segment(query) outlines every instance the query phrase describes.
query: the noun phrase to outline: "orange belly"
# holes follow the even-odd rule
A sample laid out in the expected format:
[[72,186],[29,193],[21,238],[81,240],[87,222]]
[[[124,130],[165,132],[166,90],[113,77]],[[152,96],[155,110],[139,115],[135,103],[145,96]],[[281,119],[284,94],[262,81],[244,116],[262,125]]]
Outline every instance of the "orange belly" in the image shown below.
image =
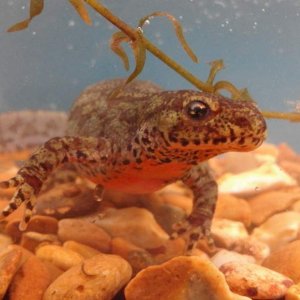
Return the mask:
[[97,184],[103,185],[105,189],[110,189],[115,190],[126,193],[137,194],[151,193],[156,191],[162,188],[169,183],[180,179],[187,169],[186,164],[174,163],[164,164],[155,166],[150,163],[152,162],[147,162],[142,165],[141,169],[136,169],[137,165],[133,163],[123,167],[122,168],[120,173],[112,172],[107,174],[107,178],[103,177],[103,175],[94,177],[89,179]]

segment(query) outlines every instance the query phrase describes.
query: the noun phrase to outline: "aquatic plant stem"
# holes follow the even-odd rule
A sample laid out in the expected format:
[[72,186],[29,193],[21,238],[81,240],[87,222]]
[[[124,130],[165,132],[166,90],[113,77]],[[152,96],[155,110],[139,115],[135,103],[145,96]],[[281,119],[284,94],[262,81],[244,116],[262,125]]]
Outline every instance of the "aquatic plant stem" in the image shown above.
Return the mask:
[[300,122],[300,113],[288,113],[276,112],[266,111],[262,111],[262,113],[265,118],[272,119],[277,119],[288,120],[292,122]]
[[[140,37],[145,48],[151,53],[171,68],[178,73],[188,81],[199,89],[208,92],[213,92],[215,87],[202,81],[180,65],[175,61],[154,45],[143,35]],[[110,22],[113,24],[133,40],[136,40],[137,38],[136,28],[130,26],[111,12],[111,11],[101,4],[94,0],[85,0],[86,4],[87,3],[95,10]]]

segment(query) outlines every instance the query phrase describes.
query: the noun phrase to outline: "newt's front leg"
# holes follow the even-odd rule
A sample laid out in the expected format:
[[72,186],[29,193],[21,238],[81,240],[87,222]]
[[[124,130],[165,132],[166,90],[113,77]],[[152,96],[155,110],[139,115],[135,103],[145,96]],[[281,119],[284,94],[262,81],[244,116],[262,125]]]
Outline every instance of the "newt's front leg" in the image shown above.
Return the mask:
[[214,179],[208,166],[206,163],[202,163],[191,168],[181,180],[193,191],[194,196],[192,213],[187,218],[187,219],[175,225],[175,233],[172,237],[181,236],[186,240],[188,253],[196,246],[199,239],[204,238],[207,240],[208,244],[212,245],[213,241],[210,234],[210,230],[213,216],[215,209],[217,197],[217,184]]
[[[31,217],[35,202],[35,200],[43,184],[55,168],[65,163],[71,162],[87,164],[95,162],[100,164],[103,158],[107,158],[108,155],[111,148],[109,142],[105,139],[99,139],[88,137],[76,137],[66,136],[68,137],[53,138],[48,141],[42,146],[27,160],[22,168],[18,172],[16,176],[6,181],[0,183],[0,187],[3,188],[18,187],[13,197],[7,207],[1,212],[0,220],[15,211],[23,202],[26,206],[25,212],[23,220],[20,224],[20,229],[25,229]],[[94,152],[90,150],[94,148]]]

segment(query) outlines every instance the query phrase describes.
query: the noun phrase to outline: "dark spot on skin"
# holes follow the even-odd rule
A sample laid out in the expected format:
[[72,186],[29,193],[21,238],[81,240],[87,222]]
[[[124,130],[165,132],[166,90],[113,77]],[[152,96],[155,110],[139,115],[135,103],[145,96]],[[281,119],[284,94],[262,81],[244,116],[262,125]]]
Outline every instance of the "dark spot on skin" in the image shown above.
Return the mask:
[[256,287],[250,287],[248,288],[247,289],[247,296],[252,297],[256,296],[258,292]]
[[250,121],[245,117],[238,117],[234,119],[234,122],[237,126],[242,127],[249,127],[250,125]]
[[129,165],[130,164],[130,160],[129,159],[125,159],[122,161],[123,165]]
[[138,137],[135,137],[134,141],[136,142],[134,143],[140,144]]
[[184,234],[187,230],[186,228],[181,228],[177,230],[177,234],[180,235]]
[[149,146],[146,150],[149,152],[154,153],[154,149],[150,147]]
[[200,140],[198,139],[194,139],[193,142],[195,145],[200,145]]
[[187,248],[188,251],[192,250],[194,244],[192,243],[193,244],[189,244]]
[[142,160],[139,158],[137,158],[136,161],[136,163],[140,164],[141,162],[142,164]]
[[28,215],[24,217],[25,224],[26,222],[27,224],[30,220],[30,215],[29,217]]
[[193,233],[190,235],[190,239],[194,241],[198,241],[200,235],[198,234],[200,233]]
[[245,142],[245,138],[243,137],[241,138],[240,139],[238,143],[241,145],[243,145]]
[[174,133],[170,132],[168,135],[168,137],[170,141],[175,143],[179,141],[178,140]]
[[134,148],[132,152],[133,156],[136,157],[138,152],[136,148]]
[[170,146],[169,142],[168,142],[163,133],[164,132],[159,131],[159,133],[161,137],[165,143],[166,146]]
[[10,211],[2,211],[2,213],[1,214],[5,217],[9,215],[10,213]]
[[159,160],[163,163],[170,163],[172,160],[169,158],[163,158],[165,159],[161,159]]
[[30,201],[26,203],[26,207],[27,209],[32,210],[33,208],[33,206],[31,202]]
[[67,163],[69,160],[67,156],[65,156],[62,160],[62,164]]
[[142,143],[146,145],[151,143],[151,141],[147,138],[149,137],[142,137],[141,142],[142,140]]
[[9,203],[9,207],[13,210],[16,210],[17,208],[17,207],[16,203],[12,202],[13,203]]
[[234,136],[230,136],[230,141],[233,142],[237,139],[237,137],[233,135]]
[[79,150],[76,151],[76,156],[79,160],[82,159],[86,158],[88,156],[86,154]]
[[41,169],[42,168],[47,172],[52,170],[53,169],[53,165],[47,162],[43,162],[41,163],[40,164]]
[[89,160],[88,163],[93,164],[98,163],[97,160],[93,159],[91,160]]
[[226,143],[227,139],[226,137],[221,137],[217,138],[214,138],[213,140],[213,144],[215,144]]
[[182,139],[181,137],[180,142],[182,146],[186,146],[190,143],[189,142],[187,139],[183,138]]

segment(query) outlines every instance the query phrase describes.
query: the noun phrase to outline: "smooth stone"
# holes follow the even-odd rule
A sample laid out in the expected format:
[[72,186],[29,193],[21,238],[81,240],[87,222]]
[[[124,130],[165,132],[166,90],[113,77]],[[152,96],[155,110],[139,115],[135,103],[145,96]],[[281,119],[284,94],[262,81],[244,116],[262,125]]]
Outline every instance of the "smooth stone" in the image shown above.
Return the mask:
[[245,263],[243,262],[251,263],[255,263],[255,259],[253,256],[241,254],[236,252],[227,250],[225,249],[221,249],[221,250],[217,252],[214,256],[211,257],[211,260],[216,267],[219,268],[224,264],[230,262],[238,262]]
[[169,237],[167,233],[161,228],[155,219],[152,213],[147,210],[143,208],[129,207],[130,208],[116,209],[110,209],[103,213],[103,218],[99,218],[94,220],[95,224],[101,227],[106,231],[113,237],[120,237],[134,244],[139,247],[146,249],[160,246],[166,242]]
[[239,198],[236,197],[229,194],[220,194],[217,201],[216,210],[214,216],[214,218],[219,218],[242,222],[247,228],[251,223],[251,210],[249,204],[246,200]]
[[48,268],[43,264],[41,260],[36,257],[37,256],[31,255],[22,265],[18,270],[13,278],[13,279],[9,288],[9,299],[14,300],[38,300],[42,299],[44,292],[51,282],[51,277],[49,273]]
[[35,253],[37,257],[41,259],[43,261],[47,261],[52,263],[57,267],[63,270],[67,270],[72,267],[79,264],[83,261],[83,257],[79,254],[76,252],[69,249],[67,249],[57,245],[45,245],[38,248],[37,248]]
[[273,215],[277,213],[282,212],[286,210],[291,207],[293,203],[300,199],[300,187],[295,187],[297,188],[292,188],[281,190],[272,191],[268,191],[250,199],[249,200],[249,204],[251,209],[252,215],[252,223],[256,226],[260,225]]
[[232,194],[236,196],[244,197],[253,196],[265,191],[277,188],[285,187],[296,186],[297,184],[296,180],[280,168],[277,164],[273,163],[266,163],[256,169],[237,174],[225,174],[220,178],[218,179],[219,193],[228,193]]
[[249,235],[246,229],[244,224],[240,222],[228,220],[226,219],[218,219],[214,218],[212,224],[211,231],[216,245],[220,247],[229,248],[237,244],[246,239]]
[[271,270],[256,264],[251,263],[233,262],[229,262],[224,264],[220,267],[220,271],[224,273],[226,281],[232,291],[238,294],[249,297],[253,299],[277,299],[283,297],[286,293],[288,288],[293,284],[293,280],[283,275]]
[[20,249],[16,248],[8,247],[7,249],[3,250],[0,254],[0,299],[3,299],[9,285],[10,285],[11,281],[17,270],[21,262],[22,255],[22,251]]
[[61,241],[65,241],[70,240],[78,242],[99,250],[101,252],[109,252],[111,244],[111,238],[107,231],[96,225],[91,223],[86,220],[82,219],[63,219],[59,221],[58,237]]
[[71,250],[78,253],[80,255],[85,259],[88,258],[90,258],[100,253],[101,252],[96,249],[81,243],[77,243],[79,242],[69,240],[69,241],[64,242],[63,247],[63,248]]
[[21,246],[34,253],[36,248],[42,245],[49,244],[53,244],[60,245],[61,243],[58,238],[57,235],[51,234],[44,234],[36,232],[24,232],[22,236],[20,243]]
[[133,270],[133,274],[137,273],[141,270],[153,264],[155,262],[154,261],[150,253],[144,249],[136,246],[128,241],[121,238],[116,238],[112,239],[112,246],[111,253],[117,255],[118,255],[125,259],[129,262]]
[[265,222],[258,227],[254,229],[251,235],[252,236],[264,242],[270,246],[271,252],[282,247],[293,240],[297,239],[298,234],[300,227],[300,213],[291,211],[286,211],[288,212],[284,212],[276,214],[271,217]]
[[294,280],[295,284],[300,282],[300,240],[296,240],[284,246],[280,249],[272,253],[263,261],[262,265],[273,270],[285,275]]
[[249,299],[234,294],[230,291],[222,273],[206,258],[195,256],[179,256],[157,266],[151,266],[138,273],[129,283],[125,289],[125,296],[126,300],[155,300],[159,299],[186,300],[193,300],[197,299],[206,300],[236,300]]
[[125,284],[130,280],[132,273],[131,267],[128,262],[119,256],[113,255],[98,254],[89,259],[87,259],[78,265],[71,268],[56,279],[47,289],[43,297],[43,300],[57,300],[66,299],[73,300],[77,299],[84,300],[111,300]]

